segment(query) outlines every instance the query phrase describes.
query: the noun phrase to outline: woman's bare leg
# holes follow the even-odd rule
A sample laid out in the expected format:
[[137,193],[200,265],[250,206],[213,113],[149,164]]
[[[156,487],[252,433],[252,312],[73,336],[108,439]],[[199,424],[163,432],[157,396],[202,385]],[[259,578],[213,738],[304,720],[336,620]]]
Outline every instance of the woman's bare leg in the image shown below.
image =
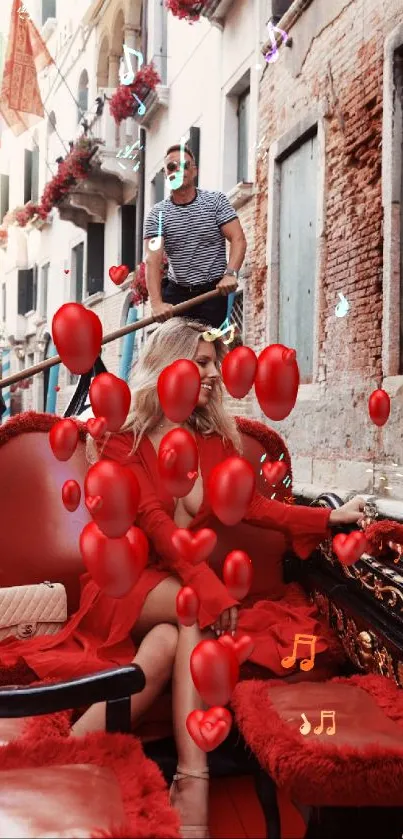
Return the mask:
[[[133,724],[151,705],[171,676],[178,642],[178,629],[171,624],[159,624],[150,629],[141,642],[133,662],[143,669],[146,679],[145,689],[131,697],[131,719]],[[93,731],[105,730],[106,710],[106,702],[93,704],[75,724],[72,728],[72,735],[81,736]]]
[[[186,718],[192,710],[203,708],[203,703],[193,683],[190,668],[190,655],[197,644],[206,637],[212,637],[212,632],[202,632],[197,624],[192,627],[179,626],[179,635],[173,673],[173,723],[178,755],[178,765],[185,774],[188,770],[201,772],[207,769],[207,757],[205,752],[199,749],[188,733],[186,726]],[[172,578],[167,578],[151,591],[146,600],[140,617],[134,629],[135,638],[149,631],[150,627],[161,621],[168,622],[177,625],[176,596],[181,586],[179,582]],[[183,825],[196,824],[203,826],[208,824],[208,784],[205,780],[189,777],[178,782],[173,792],[172,801],[179,811]]]

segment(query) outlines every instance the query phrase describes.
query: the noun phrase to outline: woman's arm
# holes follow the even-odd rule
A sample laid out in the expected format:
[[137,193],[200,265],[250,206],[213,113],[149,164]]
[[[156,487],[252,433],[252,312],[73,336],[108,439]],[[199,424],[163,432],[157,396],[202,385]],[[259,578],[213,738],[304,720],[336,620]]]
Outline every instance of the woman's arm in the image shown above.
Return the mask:
[[269,500],[256,492],[244,518],[245,521],[257,526],[270,528],[285,533],[291,540],[294,550],[301,559],[307,558],[322,540],[330,535],[329,526],[342,524],[357,523],[362,517],[361,512],[364,506],[364,500],[358,497],[354,498],[337,510],[299,506],[292,506],[273,500]]

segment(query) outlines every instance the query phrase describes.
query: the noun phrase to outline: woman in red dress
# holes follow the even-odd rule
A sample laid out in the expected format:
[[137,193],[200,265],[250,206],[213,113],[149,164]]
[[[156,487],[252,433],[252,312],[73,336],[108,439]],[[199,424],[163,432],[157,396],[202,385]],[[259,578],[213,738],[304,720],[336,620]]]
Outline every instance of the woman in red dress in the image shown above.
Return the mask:
[[[358,522],[362,518],[363,500],[357,497],[337,510],[289,506],[255,493],[241,525],[225,529],[212,513],[205,490],[211,468],[232,454],[242,454],[243,442],[234,419],[227,414],[223,405],[220,363],[227,350],[220,339],[208,343],[202,338],[205,325],[173,318],[153,331],[135,366],[133,381],[133,410],[121,432],[109,436],[92,458],[107,457],[131,468],[140,482],[141,496],[136,524],[147,534],[151,546],[150,561],[133,590],[126,597],[115,601],[100,591],[89,575],[84,575],[80,609],[57,638],[24,647],[24,659],[39,676],[64,676],[137,661],[153,683],[153,634],[162,623],[177,632],[172,681],[173,719],[179,762],[172,790],[172,803],[179,809],[184,837],[208,836],[208,775],[206,755],[195,744],[186,730],[187,714],[203,705],[190,677],[189,658],[199,640],[226,632],[250,635],[256,644],[250,660],[277,677],[290,674],[281,667],[281,658],[291,653],[295,632],[316,635],[318,659],[325,657],[334,640],[319,622],[317,614],[298,587],[283,585],[280,562],[271,563],[270,551],[277,538],[276,550],[286,548],[287,540],[301,558],[306,558],[329,533],[328,526]],[[201,391],[196,409],[184,425],[195,437],[199,453],[199,475],[188,496],[176,499],[169,495],[158,477],[157,452],[163,436],[175,426],[162,413],[157,394],[157,381],[161,370],[179,358],[193,359],[201,375]],[[234,548],[247,549],[253,563],[260,561],[260,570],[249,600],[242,605],[230,596],[220,577],[223,559]],[[178,527],[194,530],[209,526],[219,534],[217,548],[209,561],[193,565],[179,557],[170,540]],[[190,627],[178,626],[175,598],[182,584],[191,585],[201,601],[197,625]],[[77,735],[105,727],[105,704],[90,707],[72,729]],[[132,700],[133,718],[138,719],[151,695],[145,698],[140,694]],[[159,656],[171,666],[172,650]],[[306,657],[306,650],[297,651],[297,658]],[[157,668],[160,681],[167,675]],[[88,453],[95,444],[89,439]],[[5,657],[0,644],[0,661]],[[154,677],[154,695],[158,688]]]

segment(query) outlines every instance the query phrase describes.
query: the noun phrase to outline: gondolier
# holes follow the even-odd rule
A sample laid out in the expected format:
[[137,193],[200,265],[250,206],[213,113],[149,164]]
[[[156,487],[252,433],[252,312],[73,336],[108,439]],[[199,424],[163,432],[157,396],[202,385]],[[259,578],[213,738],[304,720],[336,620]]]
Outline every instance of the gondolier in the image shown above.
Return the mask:
[[[195,306],[184,314],[218,328],[227,316],[227,295],[236,290],[238,281],[238,274],[243,262],[246,250],[246,240],[237,215],[224,193],[196,188],[194,182],[197,172],[194,156],[190,148],[186,146],[175,145],[168,149],[165,159],[165,171],[171,187],[171,195],[153,207],[146,219],[144,233],[146,257],[146,279],[153,315],[159,321],[163,321],[173,315],[173,306],[216,288],[220,288],[221,296]],[[164,249],[169,260],[168,277],[161,283],[161,257]],[[226,240],[230,243],[228,262],[226,256]]]

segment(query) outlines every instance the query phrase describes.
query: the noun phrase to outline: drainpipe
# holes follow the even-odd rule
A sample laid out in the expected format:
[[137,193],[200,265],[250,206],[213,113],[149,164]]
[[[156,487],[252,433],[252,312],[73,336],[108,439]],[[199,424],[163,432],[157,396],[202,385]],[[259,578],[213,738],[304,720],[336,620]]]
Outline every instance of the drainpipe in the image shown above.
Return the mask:
[[[144,128],[140,127],[139,137],[140,143],[140,147],[143,146],[142,153],[142,160],[143,164],[140,168],[139,189],[136,202],[136,260],[138,264],[142,260],[143,252],[143,235],[144,217],[145,195],[145,170],[146,148],[146,132]],[[142,13],[142,45],[141,50],[144,57],[144,64],[147,60],[148,34],[148,0],[143,0]]]

